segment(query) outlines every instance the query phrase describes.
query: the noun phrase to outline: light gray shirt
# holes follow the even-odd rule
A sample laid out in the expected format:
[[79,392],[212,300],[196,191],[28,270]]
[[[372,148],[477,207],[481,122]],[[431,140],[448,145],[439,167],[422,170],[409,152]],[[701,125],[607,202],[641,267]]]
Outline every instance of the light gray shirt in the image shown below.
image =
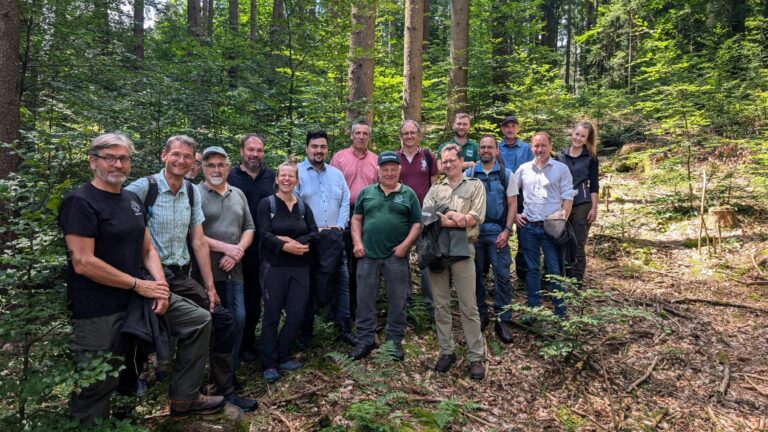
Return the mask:
[[[255,226],[250,213],[247,200],[243,192],[235,187],[227,185],[227,191],[222,195],[210,188],[204,182],[197,185],[201,195],[202,210],[205,216],[203,224],[203,231],[207,237],[229,244],[235,244],[239,243],[243,233],[248,230],[255,230]],[[218,263],[225,254],[211,250],[210,256],[213,278],[215,282],[228,280],[236,282],[243,282],[242,262],[240,262],[228,273],[221,269]]]
[[572,200],[575,193],[572,182],[572,176],[567,166],[553,159],[549,158],[543,169],[535,165],[535,160],[522,164],[515,173],[517,184],[522,188],[524,208],[523,215],[529,221],[543,221],[550,215],[562,207],[562,200]]

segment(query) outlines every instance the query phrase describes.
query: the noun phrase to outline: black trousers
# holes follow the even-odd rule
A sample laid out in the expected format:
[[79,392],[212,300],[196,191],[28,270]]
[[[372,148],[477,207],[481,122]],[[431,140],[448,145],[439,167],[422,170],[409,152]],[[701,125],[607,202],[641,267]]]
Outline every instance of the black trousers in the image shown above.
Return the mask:
[[[272,266],[267,261],[263,264],[264,312],[260,344],[260,356],[263,369],[276,368],[278,364],[286,362],[290,359],[291,347],[298,337],[300,333],[309,296],[309,267],[290,267]],[[278,332],[278,328],[283,309],[285,312],[285,318],[283,326]]]
[[246,317],[241,345],[241,353],[248,351],[255,351],[255,334],[256,328],[261,317],[262,308],[261,304],[262,296],[262,292],[260,280],[260,263],[258,250],[260,245],[255,241],[246,251],[242,261],[243,265],[244,285],[244,301]]

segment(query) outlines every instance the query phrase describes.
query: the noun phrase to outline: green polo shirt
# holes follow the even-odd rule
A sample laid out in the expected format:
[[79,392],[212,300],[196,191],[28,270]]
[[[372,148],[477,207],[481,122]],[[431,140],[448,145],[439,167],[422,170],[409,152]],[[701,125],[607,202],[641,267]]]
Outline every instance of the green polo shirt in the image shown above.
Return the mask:
[[[465,162],[469,162],[470,161],[475,162],[479,162],[478,143],[472,139],[468,139],[466,143],[461,146],[461,150],[462,156]],[[436,157],[439,161],[440,157],[440,153],[444,146],[448,144],[456,144],[455,137],[447,142],[440,145],[437,152]]]
[[406,185],[400,184],[400,189],[386,196],[378,183],[363,188],[356,200],[354,214],[363,216],[362,240],[366,256],[375,259],[383,259],[389,257],[393,253],[392,249],[405,240],[413,224],[420,222],[421,210],[417,196],[413,190]]

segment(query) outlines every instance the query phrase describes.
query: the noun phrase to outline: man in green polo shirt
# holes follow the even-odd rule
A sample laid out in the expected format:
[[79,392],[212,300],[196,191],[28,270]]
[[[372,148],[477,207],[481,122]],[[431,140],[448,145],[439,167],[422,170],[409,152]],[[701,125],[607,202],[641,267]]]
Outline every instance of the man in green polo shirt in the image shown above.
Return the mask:
[[444,174],[444,172],[440,158],[440,154],[445,145],[450,144],[456,144],[460,146],[461,150],[461,155],[464,161],[462,166],[462,170],[474,167],[479,160],[478,146],[477,142],[468,138],[468,132],[470,128],[470,116],[466,113],[456,113],[452,127],[455,134],[453,138],[447,142],[440,145],[436,153],[437,163],[439,173]]
[[408,258],[409,249],[420,233],[421,210],[417,196],[413,190],[399,182],[400,160],[394,151],[381,152],[378,158],[378,183],[363,188],[356,200],[351,226],[354,255],[357,259],[357,310],[356,323],[358,343],[349,354],[356,361],[367,356],[376,346],[377,315],[375,306],[381,277],[385,281],[388,303],[386,338],[394,343],[394,359],[404,360],[402,344],[406,325],[406,308],[410,276]]

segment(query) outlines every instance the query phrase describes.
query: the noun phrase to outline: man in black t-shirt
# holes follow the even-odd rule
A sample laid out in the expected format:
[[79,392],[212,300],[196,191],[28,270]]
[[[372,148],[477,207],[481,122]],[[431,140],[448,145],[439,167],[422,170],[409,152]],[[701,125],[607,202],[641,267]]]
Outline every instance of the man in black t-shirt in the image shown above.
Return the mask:
[[[250,133],[242,136],[240,151],[242,162],[231,170],[226,181],[231,185],[239,189],[245,194],[253,221],[257,221],[257,209],[261,200],[275,192],[275,172],[264,164],[265,148],[265,141],[258,133]],[[244,298],[246,317],[239,356],[247,363],[255,362],[257,358],[255,339],[255,331],[261,316],[261,303],[262,291],[260,283],[260,272],[261,260],[259,256],[259,237],[254,235],[254,240],[242,259],[244,284]]]
[[[94,173],[93,180],[68,194],[61,207],[58,220],[65,237],[68,253],[67,295],[72,313],[75,359],[84,365],[98,352],[113,352],[121,337],[122,324],[126,321],[129,303],[138,296],[151,300],[152,311],[159,316],[164,315],[169,323],[171,335],[178,339],[176,359],[169,391],[171,402],[171,416],[217,413],[224,405],[223,397],[209,397],[199,394],[211,330],[209,312],[188,300],[170,293],[158,256],[152,245],[145,221],[144,207],[136,195],[121,188],[129,173],[133,145],[127,137],[118,133],[108,133],[95,138],[89,150],[89,164]],[[119,379],[108,374],[106,378],[73,395],[70,402],[71,417],[90,424],[97,418],[107,418],[110,413],[110,394],[117,386]],[[141,279],[141,266],[149,272],[153,280]]]

